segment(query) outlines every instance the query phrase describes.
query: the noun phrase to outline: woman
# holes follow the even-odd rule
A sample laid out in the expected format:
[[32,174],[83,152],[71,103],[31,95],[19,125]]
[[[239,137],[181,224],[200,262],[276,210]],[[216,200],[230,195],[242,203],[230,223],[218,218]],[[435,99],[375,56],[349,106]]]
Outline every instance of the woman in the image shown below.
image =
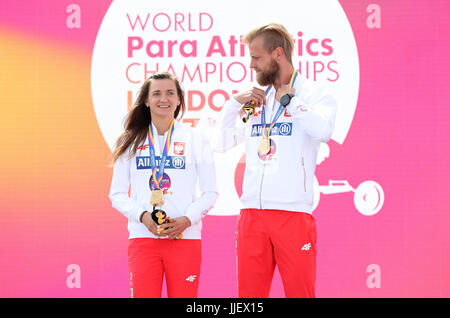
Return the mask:
[[[184,93],[176,77],[168,73],[156,73],[144,82],[136,102],[125,121],[125,130],[118,139],[113,153],[114,159],[114,168],[110,194],[112,206],[128,218],[129,241],[128,252],[131,297],[161,297],[162,284],[164,274],[166,279],[168,297],[187,298],[197,297],[201,257],[201,220],[213,206],[217,197],[213,156],[208,140],[192,128],[184,126],[175,119],[182,116],[185,110]],[[201,195],[196,194],[197,180]]]

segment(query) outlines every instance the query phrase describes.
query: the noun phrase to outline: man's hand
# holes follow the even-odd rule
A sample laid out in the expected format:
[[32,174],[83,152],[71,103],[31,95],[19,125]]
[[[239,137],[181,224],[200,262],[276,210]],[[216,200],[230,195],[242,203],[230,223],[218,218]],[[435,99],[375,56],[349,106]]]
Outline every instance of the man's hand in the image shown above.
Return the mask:
[[250,101],[255,101],[257,106],[258,107],[266,103],[266,100],[265,91],[259,88],[255,87],[252,88],[252,89],[235,94],[234,97],[239,103],[244,104],[245,104]]
[[278,102],[280,102],[281,97],[285,95],[286,94],[295,94],[296,91],[295,88],[289,88],[289,86],[287,85],[282,85],[277,91],[275,97]]

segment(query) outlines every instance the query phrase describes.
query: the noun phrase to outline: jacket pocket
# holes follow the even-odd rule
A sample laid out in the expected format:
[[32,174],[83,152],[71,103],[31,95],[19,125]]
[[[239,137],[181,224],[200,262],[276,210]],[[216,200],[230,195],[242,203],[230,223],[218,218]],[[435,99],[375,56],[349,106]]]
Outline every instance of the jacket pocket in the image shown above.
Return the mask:
[[306,194],[307,189],[306,188],[306,170],[304,161],[304,157],[302,155],[301,159],[303,174],[303,185],[304,191]]

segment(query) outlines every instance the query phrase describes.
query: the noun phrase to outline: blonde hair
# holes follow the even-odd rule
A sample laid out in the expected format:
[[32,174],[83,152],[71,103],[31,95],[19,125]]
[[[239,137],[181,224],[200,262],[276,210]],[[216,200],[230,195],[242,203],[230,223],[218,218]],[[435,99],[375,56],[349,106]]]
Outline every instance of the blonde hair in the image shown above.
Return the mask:
[[264,47],[268,52],[272,52],[274,50],[278,47],[281,47],[283,50],[287,60],[292,64],[292,54],[294,43],[291,36],[284,26],[280,24],[276,23],[270,23],[263,26],[255,28],[250,31],[244,35],[243,39],[243,43],[250,44],[256,37],[261,36],[263,37]]

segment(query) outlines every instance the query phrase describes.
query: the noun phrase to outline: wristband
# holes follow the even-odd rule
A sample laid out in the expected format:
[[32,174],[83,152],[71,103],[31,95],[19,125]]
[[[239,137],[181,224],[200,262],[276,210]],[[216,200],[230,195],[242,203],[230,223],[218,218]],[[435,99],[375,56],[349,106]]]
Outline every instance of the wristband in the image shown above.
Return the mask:
[[143,211],[140,215],[139,220],[142,224],[142,218],[145,213],[149,211]]

